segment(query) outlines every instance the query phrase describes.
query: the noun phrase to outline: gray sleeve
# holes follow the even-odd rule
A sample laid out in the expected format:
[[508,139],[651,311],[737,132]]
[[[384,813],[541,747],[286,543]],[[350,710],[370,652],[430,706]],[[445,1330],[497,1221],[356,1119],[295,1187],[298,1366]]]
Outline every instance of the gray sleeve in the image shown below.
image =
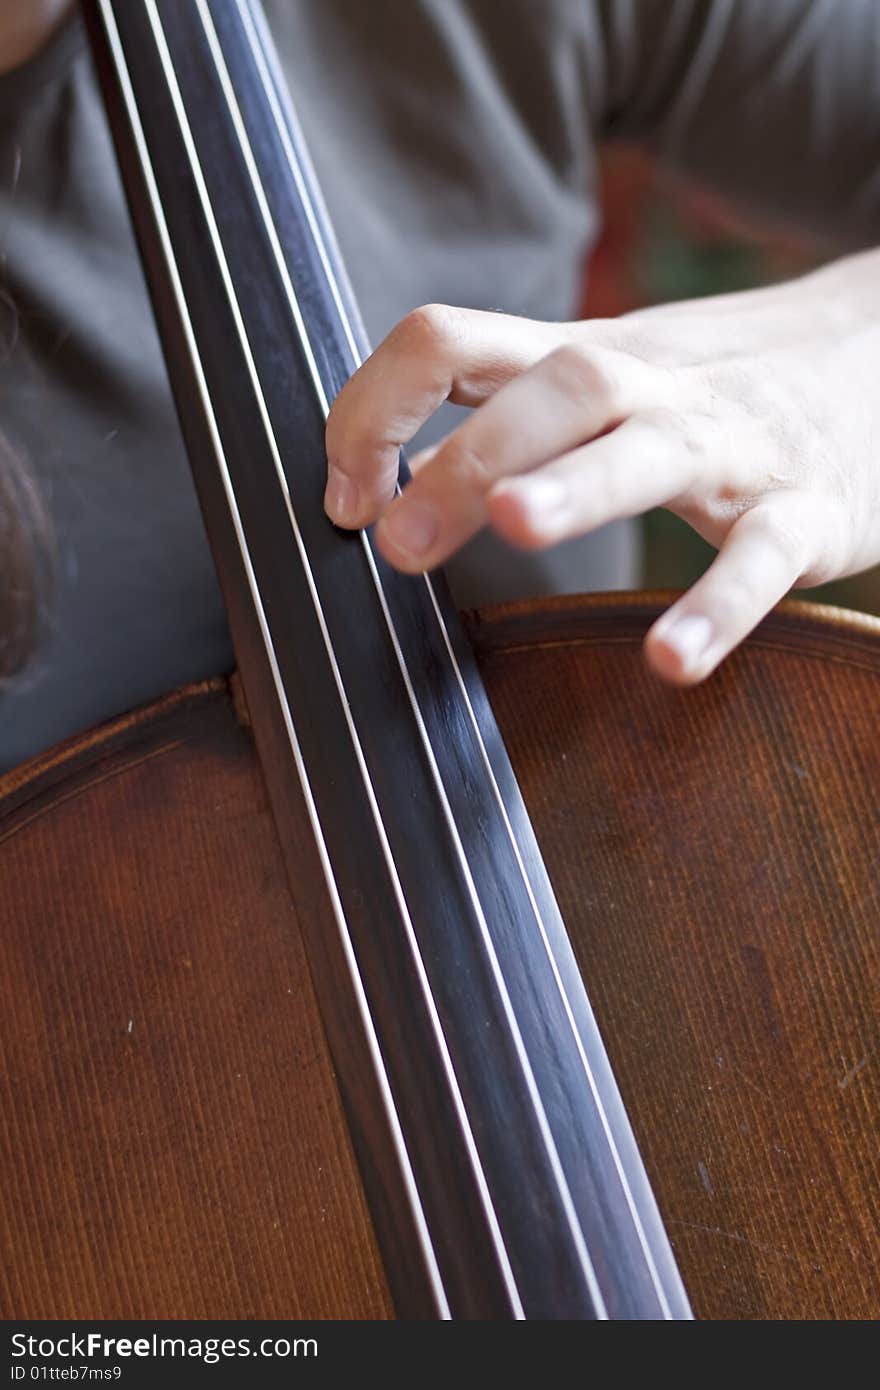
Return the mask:
[[753,210],[843,246],[880,244],[880,0],[597,0],[606,58],[601,131],[606,137],[635,140],[649,145],[666,163]]

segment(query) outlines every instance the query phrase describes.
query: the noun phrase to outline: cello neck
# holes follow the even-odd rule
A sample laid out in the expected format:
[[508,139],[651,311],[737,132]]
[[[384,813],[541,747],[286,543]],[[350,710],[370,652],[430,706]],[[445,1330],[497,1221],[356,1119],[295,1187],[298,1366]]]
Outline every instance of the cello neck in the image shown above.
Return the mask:
[[259,7],[250,0],[88,0],[84,7],[185,441],[223,591],[260,755],[371,1208],[398,1310],[410,1316],[488,1318],[677,1318],[689,1316],[687,1301],[524,807],[473,661],[440,576],[403,577],[386,567],[367,534],[343,535],[323,515],[324,423],[328,405],[367,347]]

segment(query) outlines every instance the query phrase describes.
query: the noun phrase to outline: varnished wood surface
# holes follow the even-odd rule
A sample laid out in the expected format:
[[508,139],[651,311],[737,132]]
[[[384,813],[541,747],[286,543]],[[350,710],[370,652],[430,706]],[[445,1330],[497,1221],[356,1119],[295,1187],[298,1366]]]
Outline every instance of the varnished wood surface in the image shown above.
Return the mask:
[[[880,667],[876,625],[791,607],[773,618],[705,688],[681,694],[660,687],[643,669],[639,641],[658,605],[616,597],[492,611],[469,627],[698,1317],[874,1318],[880,1315],[880,908],[878,823]],[[384,1317],[392,1313],[330,1066],[293,908],[252,747],[220,682],[168,700],[0,780],[0,1312],[4,1317]]]
[[663,688],[643,667],[639,642],[659,608],[655,600],[604,599],[559,601],[536,617],[524,607],[496,611],[471,627],[481,664],[697,1316],[734,1318],[878,1318],[880,1310],[880,622],[786,604],[705,687],[684,693]]
[[336,1090],[270,813],[250,738],[237,725],[224,684],[219,681],[80,741],[0,783],[0,1066],[0,1317],[13,1318],[385,1317],[390,1306]]

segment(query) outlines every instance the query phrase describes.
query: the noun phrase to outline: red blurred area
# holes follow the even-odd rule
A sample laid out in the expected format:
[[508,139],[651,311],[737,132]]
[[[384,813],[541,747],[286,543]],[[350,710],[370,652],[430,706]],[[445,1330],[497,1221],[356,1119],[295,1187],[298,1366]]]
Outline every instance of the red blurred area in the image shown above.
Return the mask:
[[611,317],[664,300],[752,287],[802,272],[816,262],[809,247],[787,235],[754,226],[713,195],[687,186],[659,170],[651,159],[638,151],[617,147],[604,151],[601,164],[602,233],[591,258],[583,311],[588,317]]

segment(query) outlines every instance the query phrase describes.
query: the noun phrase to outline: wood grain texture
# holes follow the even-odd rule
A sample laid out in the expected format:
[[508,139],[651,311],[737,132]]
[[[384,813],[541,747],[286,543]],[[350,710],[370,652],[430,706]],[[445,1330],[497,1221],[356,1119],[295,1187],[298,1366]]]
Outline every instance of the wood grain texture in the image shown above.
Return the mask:
[[201,687],[83,739],[0,782],[0,1317],[13,1318],[385,1317],[391,1309],[320,1023],[285,872],[252,743],[239,727],[223,682]]
[[[786,606],[703,689],[683,694],[661,688],[644,670],[638,645],[659,604],[619,598],[495,610],[469,626],[697,1315],[728,1318],[876,1318],[880,1313],[880,933],[877,709],[880,698],[879,625]],[[253,750],[220,681],[172,698],[0,779],[0,1306],[3,1317],[385,1317],[392,1312],[327,1053],[299,933]]]
[[880,802],[880,623],[786,604],[705,687],[682,694],[661,687],[644,668],[639,645],[660,601],[613,597],[498,610],[470,623],[480,662],[697,1316],[732,1318],[875,1318],[880,1316]]

